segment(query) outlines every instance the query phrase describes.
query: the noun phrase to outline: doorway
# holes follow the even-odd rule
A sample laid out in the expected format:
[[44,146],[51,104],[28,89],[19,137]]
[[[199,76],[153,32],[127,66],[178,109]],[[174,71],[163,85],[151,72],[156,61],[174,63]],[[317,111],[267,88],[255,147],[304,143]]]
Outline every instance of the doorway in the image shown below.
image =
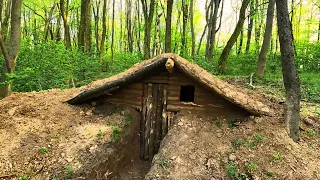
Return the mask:
[[147,84],[143,84],[143,90],[142,115],[140,127],[140,158],[146,160],[152,160],[153,156],[158,153],[161,141],[164,138],[168,131],[167,110],[167,100],[168,84],[155,84],[149,83]]

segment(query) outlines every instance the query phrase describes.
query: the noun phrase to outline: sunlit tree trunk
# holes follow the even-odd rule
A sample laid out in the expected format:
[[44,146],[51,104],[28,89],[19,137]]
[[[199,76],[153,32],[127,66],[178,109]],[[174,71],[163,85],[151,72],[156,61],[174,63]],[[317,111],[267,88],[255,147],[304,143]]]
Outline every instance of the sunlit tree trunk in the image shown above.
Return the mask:
[[[21,12],[22,0],[16,0],[12,2],[11,21],[10,38],[8,47],[5,46],[2,36],[0,36],[0,44],[1,50],[5,60],[5,65],[3,68],[1,78],[1,82],[5,82],[6,78],[5,74],[8,73],[13,73],[15,69],[16,62],[20,48],[21,34]],[[2,98],[10,95],[12,91],[11,86],[11,84],[6,84],[5,86],[0,88],[0,98]]]
[[112,31],[111,35],[112,33],[111,37],[112,35],[111,46],[112,62],[112,66],[113,65],[114,59],[114,47],[115,31],[115,0],[113,0],[112,11],[112,30],[110,31]]
[[7,0],[5,4],[5,7],[4,18],[1,23],[1,34],[4,42],[6,42],[8,36],[9,26],[9,20],[11,15],[12,1],[13,0]]
[[208,33],[206,51],[206,60],[212,60],[213,56],[214,47],[216,39],[217,26],[218,16],[218,11],[220,4],[221,0],[211,0],[208,10],[210,11],[209,15],[209,19],[208,28],[209,29]]
[[266,28],[265,30],[263,43],[260,51],[259,58],[257,64],[257,68],[255,74],[257,77],[262,79],[264,77],[264,73],[266,66],[266,62],[268,51],[269,51],[270,43],[272,35],[273,20],[274,16],[274,12],[275,0],[269,0],[268,10],[267,14],[266,23]]
[[247,8],[250,1],[251,0],[243,0],[242,5],[240,9],[239,19],[235,29],[233,33],[227,43],[219,59],[218,66],[218,73],[220,74],[224,74],[226,69],[227,59],[230,53],[231,49],[235,43],[236,42],[244,23],[246,16],[245,18],[246,12],[246,8]]
[[289,135],[295,142],[299,141],[300,137],[299,129],[300,115],[300,101],[301,97],[300,90],[300,82],[298,74],[295,65],[294,61],[295,57],[294,49],[293,45],[292,26],[289,19],[288,8],[287,0],[276,0],[277,14],[278,28],[280,44],[280,48],[282,61],[282,69],[284,85],[286,90],[286,95],[285,112],[284,119],[285,117],[286,128]]
[[132,0],[126,0],[126,19],[127,33],[128,49],[128,51],[132,53],[133,51],[133,40],[132,23]]
[[95,29],[94,30],[95,39],[96,49],[98,51],[100,51],[100,40],[99,29],[100,13],[100,0],[97,0],[95,6],[94,8],[93,6],[94,22],[95,24],[94,25]]
[[185,57],[186,55],[187,57],[187,30],[188,16],[189,15],[188,12],[188,2],[185,1],[187,0],[182,0],[182,11],[183,15],[182,28],[181,47],[181,55]]
[[248,23],[247,41],[246,46],[246,53],[249,53],[250,51],[251,40],[253,27],[254,19],[253,17],[255,9],[254,8],[254,0],[251,0],[250,5],[250,13]]
[[60,13],[63,20],[64,30],[64,39],[65,45],[67,49],[71,49],[72,48],[71,39],[69,23],[68,18],[68,14],[69,0],[60,0]]
[[143,12],[144,14],[145,25],[144,38],[144,59],[150,59],[150,50],[151,30],[152,22],[154,14],[155,0],[150,0],[150,2],[149,7],[145,0],[141,0]]
[[102,21],[102,33],[100,47],[100,51],[102,55],[105,51],[106,50],[105,45],[107,34],[107,21],[106,23],[107,19],[106,17],[107,13],[107,0],[103,0],[103,8],[102,12],[103,10]]
[[194,1],[192,0],[190,2],[190,20],[191,36],[192,44],[191,55],[194,60],[195,56],[195,47],[196,49],[195,45],[196,47],[195,39],[194,24]]
[[91,1],[89,0],[81,0],[81,8],[80,23],[78,37],[78,47],[84,52],[90,53],[91,39],[91,9],[90,11]]
[[165,41],[165,52],[167,53],[171,52],[171,41],[172,37],[171,36],[172,28],[171,23],[172,25],[172,12],[173,4],[173,0],[168,0],[167,3],[167,9],[166,24]]

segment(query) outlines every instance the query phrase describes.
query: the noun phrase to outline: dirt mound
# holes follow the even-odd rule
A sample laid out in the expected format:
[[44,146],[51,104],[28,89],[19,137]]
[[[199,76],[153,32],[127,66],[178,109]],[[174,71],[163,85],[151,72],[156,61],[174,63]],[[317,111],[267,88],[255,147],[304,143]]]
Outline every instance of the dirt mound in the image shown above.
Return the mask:
[[[16,93],[0,101],[0,179],[14,179],[20,177],[27,177],[31,179],[51,179],[58,178],[63,179],[75,177],[82,178],[89,176],[94,171],[94,167],[104,168],[100,164],[113,157],[116,152],[114,146],[118,141],[122,143],[119,139],[123,130],[133,121],[139,122],[139,113],[129,108],[121,106],[105,106],[95,107],[86,105],[78,107],[69,105],[64,102],[70,98],[77,89],[71,90],[53,90],[41,92],[21,93]],[[134,127],[135,131],[133,135],[138,136],[138,128]],[[135,159],[131,160],[131,156],[128,156],[129,164],[133,163]],[[115,172],[109,171],[106,177]],[[123,169],[127,164],[121,165]],[[100,173],[101,177],[105,175]],[[131,148],[130,152],[134,152]],[[117,163],[116,159],[113,163]]]
[[155,157],[153,161],[153,166],[147,175],[146,179],[236,179],[240,178],[259,179],[320,179],[320,155],[319,151],[320,145],[319,138],[319,134],[313,134],[310,132],[302,132],[302,139],[300,143],[293,142],[287,135],[281,118],[260,117],[253,120],[245,120],[236,123],[233,119],[215,118],[214,115],[194,112],[181,112],[176,116],[175,124],[163,141],[160,152]]

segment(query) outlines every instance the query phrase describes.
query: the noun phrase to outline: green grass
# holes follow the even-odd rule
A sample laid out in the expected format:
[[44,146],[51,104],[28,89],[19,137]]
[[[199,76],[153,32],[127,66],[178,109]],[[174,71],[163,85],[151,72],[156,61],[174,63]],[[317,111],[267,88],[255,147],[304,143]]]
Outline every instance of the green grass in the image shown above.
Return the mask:
[[121,136],[121,129],[118,127],[113,127],[112,129],[111,140],[115,142],[116,141],[120,140]]

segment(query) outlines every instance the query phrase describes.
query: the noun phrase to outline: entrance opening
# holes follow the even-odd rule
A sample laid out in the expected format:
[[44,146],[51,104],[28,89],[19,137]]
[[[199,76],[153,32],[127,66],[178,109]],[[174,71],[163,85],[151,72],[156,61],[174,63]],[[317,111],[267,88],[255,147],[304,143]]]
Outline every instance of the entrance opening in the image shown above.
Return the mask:
[[180,93],[180,101],[185,102],[194,102],[194,98],[195,88],[194,86],[181,86]]

